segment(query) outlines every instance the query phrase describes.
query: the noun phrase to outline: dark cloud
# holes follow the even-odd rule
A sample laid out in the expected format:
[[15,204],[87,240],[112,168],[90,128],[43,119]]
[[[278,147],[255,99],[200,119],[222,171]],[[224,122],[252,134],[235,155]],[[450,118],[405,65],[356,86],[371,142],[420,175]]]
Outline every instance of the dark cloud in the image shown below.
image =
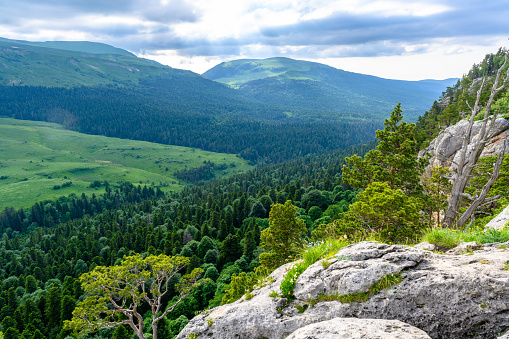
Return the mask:
[[0,22],[4,22],[13,18],[19,18],[16,22],[20,25],[31,20],[60,20],[64,21],[84,15],[111,16],[136,17],[142,20],[165,23],[190,22],[195,22],[199,19],[200,15],[192,5],[192,2],[179,0],[169,0],[165,3],[158,0],[84,0],[16,0],[15,5],[7,1],[0,5]]
[[282,45],[303,46],[311,44],[316,45],[355,45],[372,43],[380,41],[404,41],[410,43],[419,43],[438,38],[500,34],[509,29],[509,10],[492,5],[481,7],[474,6],[457,8],[443,13],[423,17],[405,16],[396,16],[380,17],[373,15],[334,14],[327,18],[302,22],[297,24],[280,27],[271,27],[262,29],[258,43],[273,45]]

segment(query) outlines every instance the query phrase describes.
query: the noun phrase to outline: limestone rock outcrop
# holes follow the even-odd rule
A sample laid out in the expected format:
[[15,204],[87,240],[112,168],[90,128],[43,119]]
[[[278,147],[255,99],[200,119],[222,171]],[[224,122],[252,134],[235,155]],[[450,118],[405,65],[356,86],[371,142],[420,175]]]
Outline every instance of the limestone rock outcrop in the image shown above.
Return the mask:
[[[430,161],[430,166],[442,166],[454,169],[455,165],[454,162],[457,155],[457,151],[461,148],[463,140],[467,130],[468,120],[462,120],[456,124],[448,127],[439,135],[435,138],[425,150],[420,153],[421,157],[428,152],[431,156]],[[504,144],[505,139],[509,138],[509,120],[502,118],[495,119],[493,131],[490,136],[490,141],[486,146],[481,155],[481,157],[489,156],[497,153]],[[472,140],[476,139],[480,129],[481,125],[480,121],[473,124],[472,136]],[[509,145],[506,145],[505,153],[509,153]],[[467,150],[467,160],[469,155]]]
[[[342,248],[333,259],[324,264],[320,261],[312,265],[298,277],[295,292],[296,299],[288,303],[287,299],[269,297],[272,291],[280,292],[279,288],[285,274],[292,264],[285,265],[275,270],[271,275],[273,282],[253,292],[253,298],[246,301],[244,297],[234,303],[217,307],[192,319],[177,338],[184,339],[193,333],[199,338],[265,338],[269,339],[284,338],[306,338],[299,336],[307,328],[320,328],[320,323],[339,318],[398,320],[423,331],[432,338],[495,338],[509,327],[509,271],[504,269],[509,259],[509,250],[504,246],[484,246],[480,249],[463,255],[443,255],[420,249],[398,245],[390,245],[374,242],[362,242]],[[319,302],[318,295],[349,294],[361,293],[388,274],[396,274],[400,272],[402,281],[388,289],[379,291],[364,302],[341,303],[337,300]]]
[[423,331],[397,320],[369,319],[347,318],[335,318],[330,320],[308,325],[299,329],[291,334],[287,339],[370,339],[429,339],[430,337]]

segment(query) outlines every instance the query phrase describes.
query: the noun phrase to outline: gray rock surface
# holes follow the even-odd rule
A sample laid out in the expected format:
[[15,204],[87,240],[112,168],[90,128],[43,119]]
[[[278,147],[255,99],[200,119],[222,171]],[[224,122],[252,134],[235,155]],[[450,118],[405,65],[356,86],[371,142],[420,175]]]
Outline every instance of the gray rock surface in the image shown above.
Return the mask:
[[509,204],[508,206],[485,226],[487,228],[498,229],[502,228],[505,224],[509,222]]
[[330,320],[308,325],[297,330],[287,337],[289,339],[398,339],[426,339],[430,338],[424,331],[397,320],[369,319],[347,318],[335,318]]
[[[458,156],[457,151],[461,148],[463,137],[466,133],[468,122],[467,120],[462,120],[456,124],[447,128],[431,142],[427,149],[419,154],[422,156],[426,153],[431,153],[430,166],[441,166],[455,168],[453,161]],[[486,146],[481,155],[483,157],[495,154],[500,148],[504,146],[504,140],[509,137],[509,119],[498,118],[494,124],[494,129],[490,137],[490,141]],[[476,122],[473,127],[472,136],[472,140],[476,139],[480,129],[480,122]],[[509,146],[506,146],[505,153],[509,153]],[[469,156],[469,152],[467,152],[467,160]]]
[[424,242],[417,244],[414,248],[422,250],[425,250],[432,251],[436,249],[436,247],[435,245],[428,242]]
[[479,248],[480,247],[477,242],[473,241],[474,242],[463,242],[461,243],[457,246],[446,252],[446,254],[451,254],[458,255],[470,253]]
[[[272,273],[273,282],[262,288],[253,292],[254,297],[249,300],[242,299],[228,305],[223,305],[192,319],[177,338],[183,339],[193,332],[200,338],[265,338],[269,339],[284,338],[305,326],[338,318],[396,319],[423,330],[432,338],[494,338],[509,327],[509,271],[504,270],[505,262],[509,261],[509,249],[487,246],[466,255],[441,255],[410,247],[383,244],[375,242],[363,242],[342,248],[336,255],[342,260],[333,259],[329,266],[316,263],[308,268],[298,279],[295,291],[297,298],[285,307],[285,299],[268,297],[272,290],[278,292],[284,274],[293,264],[288,264],[279,268]],[[323,293],[356,293],[366,290],[369,283],[377,282],[385,273],[401,272],[402,281],[397,285],[372,295],[367,302],[342,303],[337,300],[318,302],[312,306],[309,299]],[[308,307],[301,314],[295,306]]]

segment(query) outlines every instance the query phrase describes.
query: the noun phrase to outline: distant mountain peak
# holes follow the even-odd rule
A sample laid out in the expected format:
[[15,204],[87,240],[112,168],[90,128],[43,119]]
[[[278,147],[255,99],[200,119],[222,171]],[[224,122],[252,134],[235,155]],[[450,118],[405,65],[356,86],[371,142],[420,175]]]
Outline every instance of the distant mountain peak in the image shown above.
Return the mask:
[[313,113],[319,111],[326,111],[332,116],[355,114],[361,119],[371,119],[373,115],[379,118],[386,116],[397,104],[401,102],[405,111],[406,119],[412,121],[425,112],[445,88],[455,83],[457,79],[413,81],[392,80],[369,75],[345,71],[326,65],[310,61],[298,60],[285,57],[274,57],[265,59],[248,59],[234,60],[219,64],[202,74],[208,79],[224,83],[241,91],[245,94],[257,100],[273,105],[284,105],[298,109],[306,109]]

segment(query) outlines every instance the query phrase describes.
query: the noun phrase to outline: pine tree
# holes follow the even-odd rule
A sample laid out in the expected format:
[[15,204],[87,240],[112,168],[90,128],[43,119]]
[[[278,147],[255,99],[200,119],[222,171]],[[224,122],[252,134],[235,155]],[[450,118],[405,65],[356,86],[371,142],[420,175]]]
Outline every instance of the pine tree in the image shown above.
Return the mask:
[[254,218],[252,218],[244,238],[244,250],[243,254],[251,260],[252,258],[253,260],[253,253],[257,246],[255,238],[255,231],[254,229],[256,224]]
[[240,245],[240,241],[236,235],[229,234],[223,242],[221,246],[219,258],[218,266],[221,267],[230,262],[234,262],[242,256],[243,250]]
[[306,227],[304,221],[297,218],[296,215],[297,208],[288,200],[284,205],[280,204],[273,205],[269,217],[269,227],[261,232],[261,245],[267,252],[260,254],[260,264],[270,269],[291,261],[296,259],[297,255],[301,249],[303,244],[301,237],[306,231]]
[[400,189],[407,194],[419,193],[422,189],[419,183],[421,173],[425,163],[425,159],[417,160],[418,147],[415,138],[415,124],[410,124],[402,121],[402,111],[399,103],[393,111],[388,119],[384,121],[385,129],[376,131],[376,136],[379,141],[376,149],[369,151],[366,155],[364,159],[356,155],[345,159],[352,167],[343,166],[343,181],[357,188],[365,188],[373,182],[387,182],[391,189]]

